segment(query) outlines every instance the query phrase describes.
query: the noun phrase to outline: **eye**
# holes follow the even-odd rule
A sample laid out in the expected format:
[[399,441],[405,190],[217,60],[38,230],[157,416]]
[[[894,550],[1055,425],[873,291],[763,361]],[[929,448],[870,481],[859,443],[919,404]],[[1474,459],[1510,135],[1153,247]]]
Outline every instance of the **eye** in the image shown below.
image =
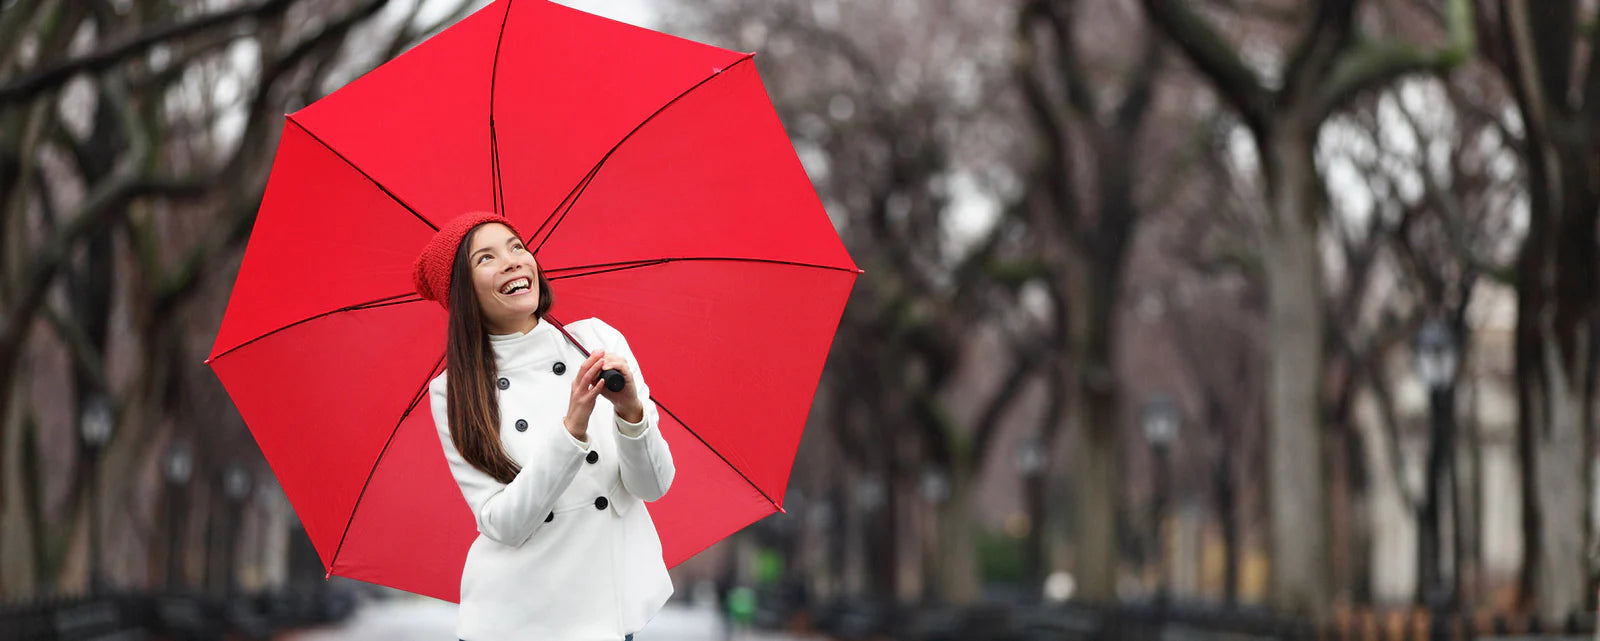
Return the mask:
[[481,264],[485,259],[491,258],[491,254],[481,254],[478,259],[477,262]]
[[519,244],[515,244],[513,247],[514,251],[524,251],[524,249],[523,245]]

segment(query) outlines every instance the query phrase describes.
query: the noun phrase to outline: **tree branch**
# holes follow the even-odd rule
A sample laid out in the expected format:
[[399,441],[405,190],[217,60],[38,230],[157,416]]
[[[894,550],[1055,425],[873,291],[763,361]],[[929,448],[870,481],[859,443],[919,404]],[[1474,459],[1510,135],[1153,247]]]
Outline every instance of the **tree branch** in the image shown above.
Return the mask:
[[186,22],[160,26],[91,54],[63,61],[0,85],[0,105],[30,97],[35,94],[61,85],[78,73],[103,70],[141,52],[149,46],[245,19],[258,17],[273,12],[285,10],[292,0],[264,0],[258,4],[210,14]]
[[1318,122],[1354,96],[1365,90],[1385,84],[1401,76],[1414,73],[1446,73],[1468,60],[1477,48],[1471,8],[1469,0],[1449,0],[1448,15],[1449,43],[1441,49],[1425,50],[1411,43],[1395,40],[1371,40],[1362,42],[1344,51],[1335,63],[1316,94],[1312,117]]
[[1229,42],[1208,23],[1206,19],[1194,12],[1184,0],[1141,0],[1151,22],[1179,46],[1202,73],[1212,81],[1224,99],[1235,107],[1248,127],[1259,136],[1266,128],[1272,97],[1255,73],[1247,67]]
[[1014,64],[1026,107],[1041,130],[1046,160],[1042,182],[1050,187],[1046,190],[1055,204],[1056,214],[1062,222],[1063,228],[1069,235],[1075,232],[1079,218],[1078,201],[1072,174],[1072,151],[1067,146],[1067,119],[1048,94],[1040,78],[1033,31],[1027,18],[1019,18],[1017,29],[1019,52]]
[[1304,34],[1297,40],[1283,74],[1284,86],[1281,91],[1288,101],[1298,103],[1308,90],[1322,84],[1329,68],[1346,48],[1352,35],[1356,0],[1318,0],[1314,13],[1304,28]]
[[40,4],[37,0],[19,0],[8,9],[0,13],[0,43],[7,43],[0,50],[0,73],[4,73],[13,57],[19,52],[23,38],[24,29],[33,23]]
[[1160,40],[1153,34],[1148,34],[1140,59],[1128,76],[1124,83],[1125,95],[1117,109],[1115,124],[1118,129],[1125,134],[1134,134],[1147,113],[1153,97],[1155,75],[1159,73],[1164,59]]
[[474,3],[470,0],[460,0],[457,5],[443,17],[422,29],[411,29],[411,25],[425,3],[417,2],[403,24],[403,27],[387,47],[381,60],[391,60],[398,56],[411,46],[433,35],[444,28],[459,21],[472,11]]
[[1068,104],[1080,114],[1091,119],[1095,116],[1097,100],[1078,59],[1074,35],[1076,0],[1067,0],[1065,10],[1057,9],[1057,3],[1050,0],[1030,0],[1018,15],[1018,28],[1031,46],[1038,46],[1031,38],[1035,21],[1040,21],[1049,26],[1055,39],[1055,51],[1061,79],[1065,88]]

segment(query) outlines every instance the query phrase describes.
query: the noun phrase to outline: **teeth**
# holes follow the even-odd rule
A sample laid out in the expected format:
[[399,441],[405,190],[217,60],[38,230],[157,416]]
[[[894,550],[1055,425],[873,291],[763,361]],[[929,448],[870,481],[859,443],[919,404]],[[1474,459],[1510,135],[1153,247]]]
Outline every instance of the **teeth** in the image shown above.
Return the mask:
[[525,288],[530,286],[528,278],[519,278],[519,279],[509,282],[504,286],[502,287],[501,292],[504,294],[508,294],[519,287]]

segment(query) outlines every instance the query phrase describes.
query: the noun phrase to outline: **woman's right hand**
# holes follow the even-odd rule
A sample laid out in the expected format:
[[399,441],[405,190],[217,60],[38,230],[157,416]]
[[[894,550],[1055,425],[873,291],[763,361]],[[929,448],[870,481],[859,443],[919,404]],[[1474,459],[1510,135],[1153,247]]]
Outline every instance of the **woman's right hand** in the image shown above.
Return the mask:
[[604,387],[604,381],[598,379],[603,365],[604,350],[591,353],[579,368],[573,380],[569,400],[569,408],[564,420],[565,427],[574,437],[581,441],[586,441],[589,419],[594,409],[595,401]]

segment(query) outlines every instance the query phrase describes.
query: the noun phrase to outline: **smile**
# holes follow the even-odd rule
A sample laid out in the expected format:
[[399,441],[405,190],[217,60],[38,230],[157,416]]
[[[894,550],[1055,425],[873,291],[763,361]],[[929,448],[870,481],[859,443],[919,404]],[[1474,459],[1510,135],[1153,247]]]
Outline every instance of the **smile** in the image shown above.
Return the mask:
[[520,292],[526,292],[530,287],[530,279],[523,277],[508,282],[500,288],[500,293],[507,295],[515,295]]

